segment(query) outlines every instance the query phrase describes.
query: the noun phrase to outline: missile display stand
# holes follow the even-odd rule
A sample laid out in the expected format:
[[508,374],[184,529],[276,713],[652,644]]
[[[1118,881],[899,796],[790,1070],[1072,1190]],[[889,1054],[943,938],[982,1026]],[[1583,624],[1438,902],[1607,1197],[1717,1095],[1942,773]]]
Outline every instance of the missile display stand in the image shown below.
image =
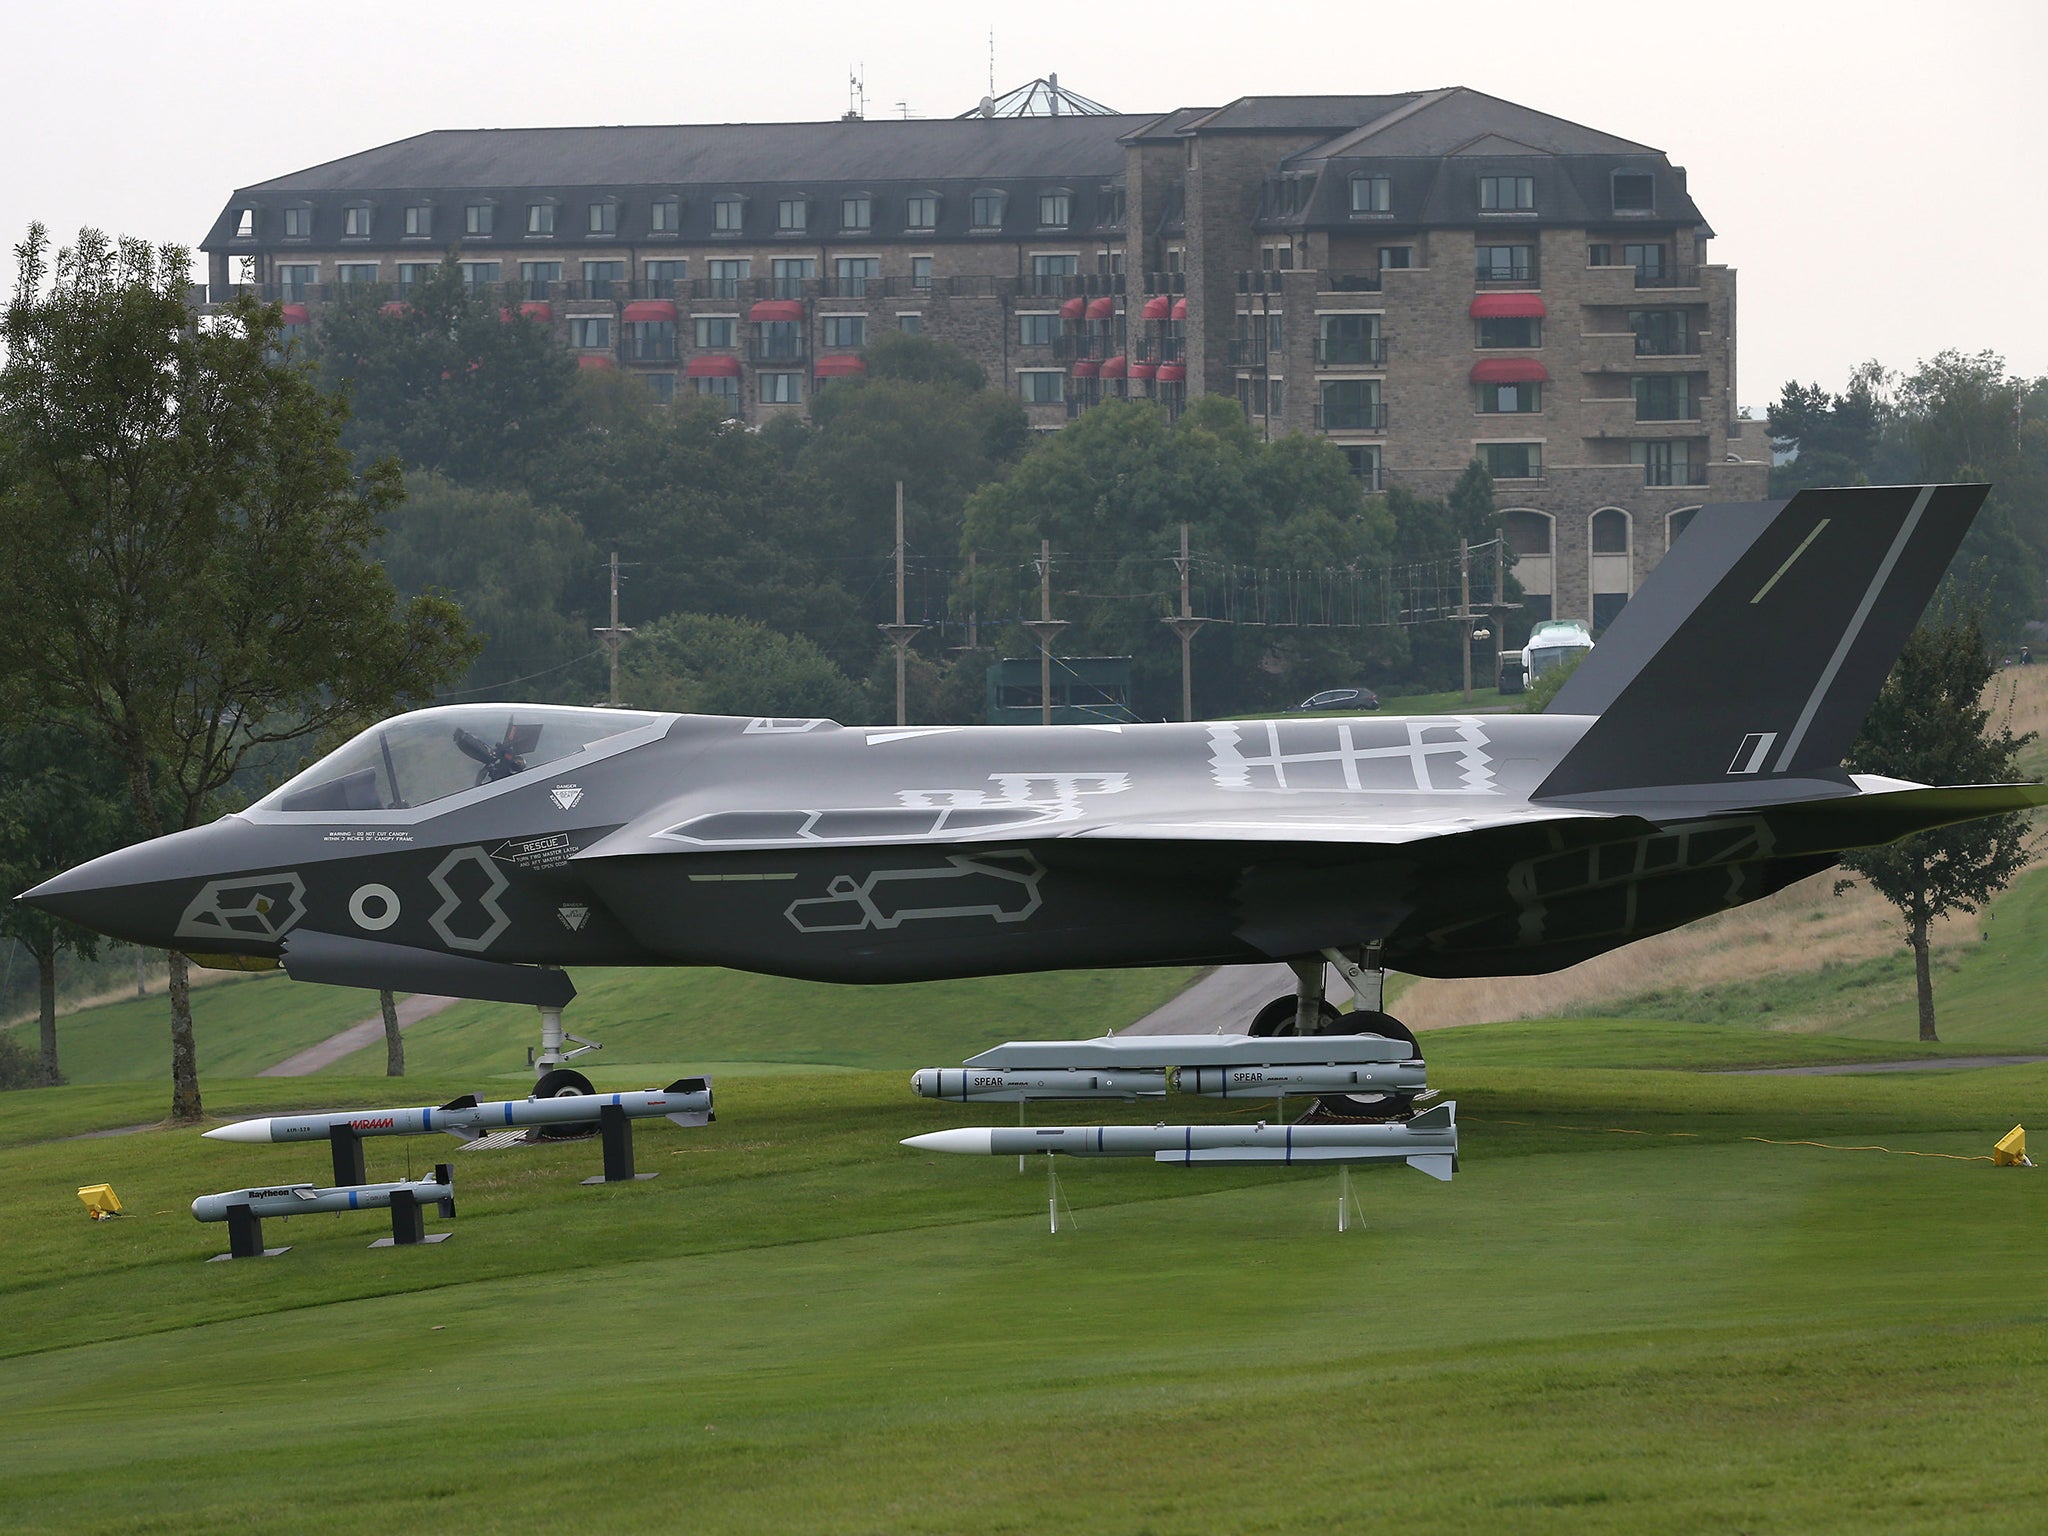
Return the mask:
[[289,1247],[265,1248],[262,1229],[262,1218],[386,1208],[390,1213],[392,1236],[375,1240],[370,1247],[414,1246],[446,1241],[449,1232],[426,1233],[423,1206],[434,1204],[445,1219],[455,1216],[451,1165],[439,1164],[430,1177],[421,1180],[322,1188],[309,1184],[257,1187],[197,1198],[192,1207],[195,1218],[203,1222],[225,1222],[229,1231],[229,1252],[208,1260],[271,1257],[289,1251]]
[[212,1255],[207,1262],[280,1256],[290,1251],[290,1245],[267,1249],[264,1245],[261,1221],[246,1203],[229,1207],[227,1219],[230,1246],[228,1253]]
[[580,1181],[584,1186],[652,1179],[659,1175],[653,1172],[635,1173],[632,1121],[621,1107],[608,1104],[600,1110],[599,1125],[604,1173]]

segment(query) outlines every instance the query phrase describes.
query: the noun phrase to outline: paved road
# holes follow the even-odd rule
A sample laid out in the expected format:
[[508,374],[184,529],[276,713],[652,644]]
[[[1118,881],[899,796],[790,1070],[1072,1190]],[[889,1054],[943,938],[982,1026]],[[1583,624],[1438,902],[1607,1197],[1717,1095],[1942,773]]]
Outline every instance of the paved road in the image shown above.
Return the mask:
[[[258,1073],[262,1077],[295,1077],[308,1075],[333,1065],[353,1053],[382,1041],[384,1037],[384,1026],[380,1012]],[[398,1001],[396,1010],[401,1031],[453,1005],[459,998],[417,994]]]
[[[1236,1033],[1247,1029],[1258,1010],[1273,999],[1294,992],[1296,984],[1294,973],[1286,964],[1220,966],[1146,1016],[1118,1032],[1125,1035]],[[1332,967],[1326,974],[1326,996],[1340,1006],[1350,999],[1350,991]]]
[[2005,1055],[1961,1056],[1881,1062],[1790,1067],[1770,1069],[1737,1069],[1727,1071],[1720,1075],[1800,1075],[1823,1076],[1998,1067],[2033,1064],[2048,1061],[2048,1056],[2035,1055]]

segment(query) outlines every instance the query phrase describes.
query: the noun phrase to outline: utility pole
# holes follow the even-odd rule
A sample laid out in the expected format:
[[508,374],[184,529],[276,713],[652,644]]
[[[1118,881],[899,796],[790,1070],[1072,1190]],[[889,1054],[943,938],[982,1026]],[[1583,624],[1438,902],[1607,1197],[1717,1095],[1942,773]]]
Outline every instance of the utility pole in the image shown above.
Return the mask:
[[1494,686],[1497,692],[1501,683],[1503,634],[1507,610],[1505,599],[1505,542],[1503,530],[1497,527],[1495,531],[1495,566],[1492,609],[1493,613]]
[[906,725],[906,655],[908,645],[924,626],[905,623],[905,571],[906,555],[903,492],[903,484],[900,480],[895,483],[895,623],[877,626],[895,646],[895,679],[896,725]]
[[610,623],[608,627],[595,629],[594,633],[601,637],[609,653],[609,680],[608,699],[609,707],[619,708],[619,655],[624,637],[634,632],[632,628],[620,626],[619,607],[620,564],[618,554],[615,549],[610,555]]
[[1180,526],[1180,552],[1176,562],[1180,587],[1180,613],[1163,619],[1178,637],[1181,647],[1183,720],[1192,722],[1191,643],[1195,635],[1212,619],[1193,616],[1191,606],[1189,525],[1183,522]]
[[1468,539],[1460,538],[1460,562],[1461,594],[1459,618],[1462,638],[1463,684],[1463,700],[1469,706],[1472,696],[1472,674],[1471,657],[1472,633],[1470,591],[1470,555]]
[[1050,613],[1050,572],[1051,568],[1049,540],[1041,540],[1041,555],[1037,563],[1041,590],[1041,618],[1037,621],[1027,621],[1023,626],[1037,639],[1041,649],[1041,725],[1050,725],[1052,721],[1050,646],[1059,633],[1069,626],[1067,621],[1053,620]]

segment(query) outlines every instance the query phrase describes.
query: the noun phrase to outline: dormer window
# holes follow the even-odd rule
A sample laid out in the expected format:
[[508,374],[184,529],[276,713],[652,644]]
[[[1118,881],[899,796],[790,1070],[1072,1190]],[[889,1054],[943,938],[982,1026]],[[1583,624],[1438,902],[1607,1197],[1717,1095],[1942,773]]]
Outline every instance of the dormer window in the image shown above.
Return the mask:
[[779,233],[798,233],[807,230],[809,199],[800,197],[780,199],[777,205],[777,229]]
[[367,238],[371,232],[373,210],[369,204],[351,204],[344,208],[343,238]]
[[432,206],[428,204],[410,204],[404,210],[404,235],[409,238],[426,238],[432,235]]
[[556,205],[551,201],[531,203],[527,207],[526,233],[530,236],[552,236],[555,232]]
[[971,201],[971,226],[978,230],[991,230],[1000,229],[1004,215],[1005,195],[998,191],[979,191],[973,194]]
[[1391,180],[1389,176],[1354,173],[1349,179],[1350,211],[1354,213],[1385,213],[1391,210]]
[[939,198],[933,193],[921,193],[907,197],[905,207],[905,227],[912,230],[930,230],[936,227]]
[[738,194],[728,194],[713,200],[713,229],[722,233],[738,233],[743,230],[745,199]]
[[680,198],[672,196],[655,199],[650,206],[650,225],[652,232],[660,234],[674,234],[680,230]]
[[1065,229],[1070,222],[1071,206],[1071,195],[1066,189],[1056,189],[1041,194],[1039,200],[1039,227],[1049,229]]
[[1528,176],[1488,176],[1479,178],[1479,202],[1482,211],[1504,212],[1533,211],[1535,202],[1533,178]]
[[614,235],[617,231],[619,205],[615,199],[607,198],[588,204],[588,232],[595,235]]
[[244,208],[238,211],[234,239],[254,239],[255,211],[251,208]]
[[868,194],[863,193],[840,199],[840,228],[847,231],[868,231],[872,226],[872,197]]
[[1616,171],[1611,178],[1612,208],[1615,213],[1653,213],[1655,209],[1655,178],[1649,173]]
[[301,240],[310,238],[312,227],[312,208],[306,204],[284,208],[283,212],[284,238],[290,240]]
[[1126,212],[1124,187],[1112,184],[1101,187],[1098,196],[1098,206],[1100,210],[1099,224],[1104,227],[1121,226],[1125,221]]
[[468,204],[465,208],[465,233],[471,236],[488,236],[493,233],[494,219],[494,204],[486,202]]

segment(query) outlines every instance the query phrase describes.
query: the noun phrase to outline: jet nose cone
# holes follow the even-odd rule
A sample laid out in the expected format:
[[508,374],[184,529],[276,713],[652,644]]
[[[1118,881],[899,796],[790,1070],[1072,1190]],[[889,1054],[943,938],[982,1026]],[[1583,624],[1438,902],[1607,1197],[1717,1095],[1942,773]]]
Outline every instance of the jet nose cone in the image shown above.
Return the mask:
[[96,917],[109,909],[108,895],[124,882],[107,867],[120,859],[118,853],[89,861],[19,894],[16,899],[63,919],[91,928],[102,929]]
[[[232,819],[117,850],[78,866],[23,893],[18,899],[60,918],[119,939],[151,947],[188,949],[213,933],[190,922],[187,911],[203,891],[226,883],[213,878],[239,861]],[[221,922],[220,938],[272,939],[280,925],[265,921],[245,935]],[[297,889],[272,893],[265,885],[252,899],[266,915],[272,905],[271,897],[296,899]],[[200,947],[238,949],[232,943]]]

